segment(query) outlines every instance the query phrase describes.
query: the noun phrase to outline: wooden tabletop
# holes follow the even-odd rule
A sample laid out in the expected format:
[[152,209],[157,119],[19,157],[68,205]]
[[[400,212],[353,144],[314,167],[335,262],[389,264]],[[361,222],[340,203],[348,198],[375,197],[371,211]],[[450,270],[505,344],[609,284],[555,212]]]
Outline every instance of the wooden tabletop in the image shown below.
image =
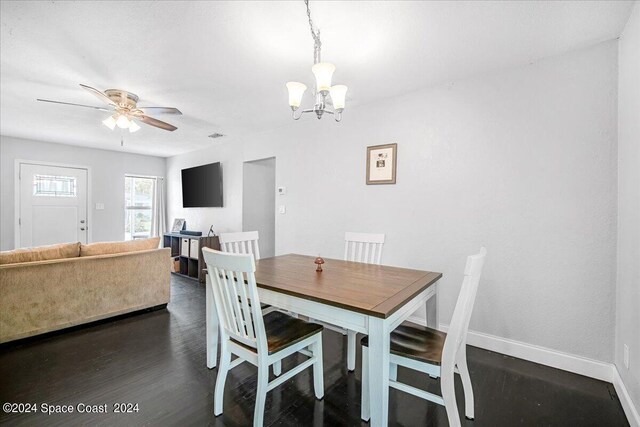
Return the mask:
[[411,299],[442,277],[441,273],[353,262],[324,258],[323,272],[316,272],[315,257],[291,254],[258,260],[256,264],[256,279],[258,287],[351,310],[380,318],[387,318]]

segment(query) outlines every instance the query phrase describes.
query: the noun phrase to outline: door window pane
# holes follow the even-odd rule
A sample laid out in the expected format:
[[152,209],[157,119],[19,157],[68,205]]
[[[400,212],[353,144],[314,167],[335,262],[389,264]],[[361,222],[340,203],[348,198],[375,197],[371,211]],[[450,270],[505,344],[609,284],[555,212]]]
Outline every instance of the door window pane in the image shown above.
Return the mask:
[[151,230],[155,188],[155,179],[130,176],[125,176],[125,240],[130,240],[143,238],[147,238],[151,236]]
[[64,176],[42,175],[35,174],[33,181],[33,195],[36,196],[63,197],[76,197],[77,186],[76,177]]

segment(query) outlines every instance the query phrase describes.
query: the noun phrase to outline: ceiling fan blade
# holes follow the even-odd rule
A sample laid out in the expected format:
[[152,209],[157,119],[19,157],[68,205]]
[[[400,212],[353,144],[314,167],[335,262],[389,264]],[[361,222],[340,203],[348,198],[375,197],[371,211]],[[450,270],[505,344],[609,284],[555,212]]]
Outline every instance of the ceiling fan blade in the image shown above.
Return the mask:
[[37,101],[50,103],[61,104],[66,105],[83,107],[90,108],[102,111],[111,112],[114,110],[106,108],[80,104],[71,103],[58,101],[43,99],[37,99]]
[[176,108],[170,107],[138,107],[138,110],[140,110],[145,114],[151,114],[155,115],[160,114],[169,114],[182,115],[181,111]]
[[99,90],[86,85],[80,84],[80,86],[91,93],[98,98],[104,102],[105,102],[110,105],[117,106],[117,104],[113,101],[101,91]]
[[167,123],[145,115],[137,115],[136,118],[142,122],[146,124],[166,130],[171,131],[173,131],[177,129],[177,127]]

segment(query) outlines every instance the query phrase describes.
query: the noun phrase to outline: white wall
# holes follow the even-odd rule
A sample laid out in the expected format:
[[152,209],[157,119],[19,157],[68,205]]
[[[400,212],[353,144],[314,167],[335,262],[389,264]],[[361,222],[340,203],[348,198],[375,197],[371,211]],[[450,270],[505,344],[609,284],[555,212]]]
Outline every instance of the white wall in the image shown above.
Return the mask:
[[[0,239],[1,250],[14,249],[14,177],[15,159],[50,162],[86,166],[90,168],[91,180],[92,204],[89,208],[92,215],[92,223],[88,223],[92,241],[124,240],[124,175],[128,173],[155,176],[164,176],[166,163],[164,158],[132,154],[22,139],[4,136],[0,136],[0,162],[1,174],[0,199],[1,203],[0,214],[0,224],[1,228]],[[104,203],[104,210],[95,210],[95,203]]]
[[[186,228],[190,230],[207,232],[212,224],[216,233],[242,230],[242,147],[238,144],[228,143],[226,144],[216,144],[213,149],[196,151],[173,157],[167,158],[167,213],[168,223],[172,224],[174,218],[186,218]],[[181,169],[211,163],[221,161],[223,180],[223,208],[182,208]]]
[[276,163],[275,158],[270,158],[243,163],[243,212],[242,217],[243,231],[259,231],[259,242],[260,254],[262,258],[275,256],[275,234],[276,190],[275,179]]
[[[619,91],[618,118],[619,122],[618,143],[618,235],[617,258],[618,274],[616,308],[616,317],[615,364],[635,406],[636,411],[640,411],[640,4],[636,3],[631,16],[619,41]],[[628,370],[623,363],[623,344],[629,345],[630,365]]]
[[[241,139],[230,137],[226,142],[201,151],[167,159],[169,217],[184,216],[191,228],[206,230],[211,222],[220,230],[241,230],[241,161],[276,156],[278,186],[287,186],[288,194],[277,199],[287,205],[287,213],[276,217],[276,253],[295,252],[341,258],[345,231],[381,232],[387,235],[383,263],[443,272],[440,322],[448,323],[459,291],[466,256],[486,245],[489,254],[471,326],[474,330],[603,361],[613,362],[616,235],[616,213],[617,43],[612,41],[526,66],[493,73],[478,78],[444,84],[433,89],[346,110],[342,123],[305,117],[287,127]],[[179,169],[213,161],[224,162],[225,209],[181,209]],[[365,186],[365,153],[368,145],[398,142],[397,185]],[[288,112],[283,98],[283,115]]]

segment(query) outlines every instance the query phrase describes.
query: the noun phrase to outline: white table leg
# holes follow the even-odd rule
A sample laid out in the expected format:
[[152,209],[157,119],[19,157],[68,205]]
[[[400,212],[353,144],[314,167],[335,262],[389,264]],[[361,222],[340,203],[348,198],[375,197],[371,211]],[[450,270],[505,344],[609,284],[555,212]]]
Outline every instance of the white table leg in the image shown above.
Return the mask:
[[371,403],[370,408],[370,427],[384,427],[388,425],[389,381],[389,358],[390,348],[389,333],[387,323],[384,319],[369,317],[368,321],[369,327],[369,398]]
[[433,296],[426,301],[426,316],[427,326],[434,329],[439,329],[438,304],[438,284],[434,283],[431,287],[434,287],[435,293]]
[[219,325],[211,288],[210,279],[207,274],[206,281],[206,347],[207,367],[211,369],[215,368],[217,364],[217,358],[219,335]]

